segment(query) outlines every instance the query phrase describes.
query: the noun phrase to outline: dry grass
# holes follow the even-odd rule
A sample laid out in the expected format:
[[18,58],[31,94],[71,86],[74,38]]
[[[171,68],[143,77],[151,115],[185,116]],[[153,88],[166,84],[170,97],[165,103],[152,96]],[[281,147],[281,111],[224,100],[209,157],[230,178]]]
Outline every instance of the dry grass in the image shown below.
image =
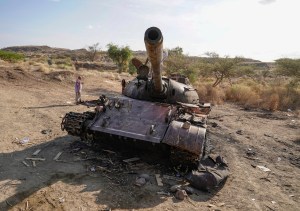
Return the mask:
[[265,82],[261,82],[250,80],[237,80],[234,85],[230,85],[225,83],[218,87],[212,87],[212,82],[199,83],[195,85],[199,95],[201,101],[211,102],[213,104],[221,104],[225,101],[232,102],[236,103],[248,108],[260,108],[269,110],[273,111],[278,110],[284,110],[291,109],[295,110],[300,109],[300,89],[290,87],[287,82],[280,80],[275,79],[272,81]]
[[212,87],[212,83],[208,82],[204,83],[195,85],[201,102],[209,102],[213,104],[222,104],[225,100],[225,93],[222,88],[218,87]]

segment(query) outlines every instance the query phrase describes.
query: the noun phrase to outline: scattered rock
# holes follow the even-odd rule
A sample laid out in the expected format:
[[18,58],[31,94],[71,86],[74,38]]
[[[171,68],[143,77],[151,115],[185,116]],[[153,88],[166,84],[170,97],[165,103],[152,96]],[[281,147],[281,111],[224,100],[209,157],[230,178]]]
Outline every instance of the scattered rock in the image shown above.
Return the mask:
[[267,137],[272,137],[272,135],[266,134],[263,135]]
[[22,141],[21,139],[19,143],[21,144],[25,144],[29,142],[29,138],[27,137],[23,138]]
[[135,185],[140,187],[146,184],[146,179],[141,177],[137,177],[135,183]]
[[256,167],[265,172],[269,172],[272,171],[264,166],[258,166],[260,165],[256,166]]
[[42,130],[41,133],[46,135],[47,134],[51,133],[53,131],[50,129],[45,129],[47,130]]
[[137,177],[136,178],[135,185],[140,187],[144,185],[150,180],[150,176],[147,174],[141,174]]
[[206,205],[211,208],[212,207],[216,207],[216,206],[212,204],[210,204]]
[[219,125],[217,123],[213,122],[211,124],[212,127],[217,127]]
[[170,189],[171,192],[173,193],[181,189],[181,185],[173,185]]
[[150,176],[147,174],[140,174],[139,176],[140,178],[144,178],[147,183],[150,179]]
[[238,133],[236,134],[243,135],[243,131],[241,130],[239,130],[235,132]]
[[60,203],[66,202],[65,201],[64,197],[60,197],[59,200]]
[[223,203],[218,203],[217,206],[220,207],[224,206],[226,204],[222,202]]
[[246,152],[247,155],[249,156],[253,156],[257,153],[253,150],[254,149],[248,148]]
[[185,190],[178,190],[175,195],[176,198],[180,200],[184,200],[187,196],[187,194]]

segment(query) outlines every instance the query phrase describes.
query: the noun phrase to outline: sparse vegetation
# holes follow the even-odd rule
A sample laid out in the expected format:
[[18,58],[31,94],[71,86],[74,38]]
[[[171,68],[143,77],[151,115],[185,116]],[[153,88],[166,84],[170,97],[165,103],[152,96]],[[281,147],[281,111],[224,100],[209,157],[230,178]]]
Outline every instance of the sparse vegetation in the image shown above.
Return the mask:
[[119,46],[111,43],[107,45],[108,48],[107,53],[109,57],[110,58],[115,62],[118,67],[118,69],[119,73],[120,73],[127,70],[128,68],[129,63],[130,59],[132,56],[132,52],[129,47],[130,46],[120,47]]
[[235,71],[237,66],[241,61],[241,58],[235,57],[236,58],[231,58],[227,57],[221,58],[217,53],[213,52],[207,52],[206,54],[210,59],[205,63],[204,67],[207,72],[207,74],[212,75],[215,77],[215,81],[212,86],[215,87],[219,85],[224,79],[228,79],[228,80],[231,84],[231,78],[235,75]]
[[128,73],[132,75],[136,73],[137,72],[136,67],[131,63],[133,62],[129,62]]
[[300,71],[300,60],[284,59],[277,60],[275,64],[275,68],[267,65],[258,61],[251,60],[238,57],[233,58],[227,57],[220,57],[216,52],[206,52],[207,57],[190,57],[183,54],[182,48],[178,47],[170,50],[168,59],[164,63],[167,76],[174,73],[183,74],[189,78],[192,83],[196,86],[201,101],[210,102],[216,104],[220,104],[226,101],[233,102],[249,108],[260,108],[272,110],[300,109],[300,90],[298,86],[300,79],[299,75]]
[[295,86],[299,85],[300,79],[300,59],[295,59],[284,58],[276,60],[277,69],[276,70],[278,74],[286,76],[293,78],[292,79],[290,83],[291,86]]
[[189,57],[183,54],[183,49],[180,47],[176,47],[168,51],[169,55],[167,59],[164,61],[165,69],[167,75],[176,74],[180,74],[184,75],[189,78],[190,82],[195,82],[197,79],[197,67],[198,63],[192,62]]
[[0,50],[0,59],[5,60],[3,61],[15,62],[24,60],[24,58],[25,58],[23,54],[7,51]]
[[[299,85],[300,77],[300,59],[279,59],[274,63],[262,63],[258,61],[249,59],[239,58],[220,57],[217,53],[213,52],[206,53],[207,57],[194,57],[183,54],[183,50],[180,46],[168,50],[169,56],[163,61],[163,74],[170,76],[175,73],[184,75],[188,77],[198,91],[201,101],[216,104],[221,104],[224,102],[230,102],[238,104],[247,108],[260,108],[272,110],[300,109],[300,89]],[[60,52],[55,55],[49,47],[50,53],[47,53],[43,47],[41,52],[28,53],[24,52],[27,58],[26,62],[17,64],[23,65],[27,65],[25,69],[35,72],[49,73],[60,70],[72,70],[74,66],[74,61],[70,58],[79,58],[77,66],[84,69],[110,70],[114,71],[116,68],[114,62],[117,66],[118,73],[128,71],[133,76],[136,72],[136,68],[129,62],[133,54],[128,46],[122,47],[109,43],[107,52],[101,52],[101,58],[107,58],[99,63],[91,63],[86,61],[86,50],[84,49],[77,52],[85,52],[85,57],[77,57],[77,54],[72,54]],[[21,61],[25,56],[20,53],[14,53],[10,51],[0,51],[0,58],[9,62]],[[142,61],[146,61],[146,54],[143,52],[139,52],[134,55]],[[51,58],[52,65],[50,67],[46,60]],[[121,77],[111,76],[116,80]],[[13,58],[17,55],[17,59]]]
[[90,46],[88,46],[87,51],[87,56],[91,62],[94,62],[96,58],[97,55],[100,51],[99,43],[96,43]]
[[200,97],[201,101],[208,101],[214,104],[221,104],[226,101],[236,103],[243,106],[247,108],[260,108],[269,110],[273,111],[275,110],[300,109],[300,89],[292,89],[288,86],[288,82],[281,82],[277,79],[265,83],[253,80],[249,78],[235,81],[231,86],[229,83],[224,84],[221,86],[213,87],[213,82],[211,81],[208,82],[204,79],[197,83],[196,86],[198,93]]

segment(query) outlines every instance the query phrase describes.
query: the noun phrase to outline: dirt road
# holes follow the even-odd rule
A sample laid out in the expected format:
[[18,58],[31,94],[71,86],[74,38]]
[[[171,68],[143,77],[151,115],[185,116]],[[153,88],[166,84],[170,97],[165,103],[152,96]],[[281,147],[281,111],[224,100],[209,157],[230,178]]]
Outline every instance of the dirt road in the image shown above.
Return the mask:
[[[80,112],[92,109],[85,106],[72,104],[74,100],[73,85],[66,79],[60,81],[45,77],[42,73],[34,73],[1,66],[0,71],[0,106],[1,110],[0,117],[0,210],[104,210],[108,208],[115,210],[133,209],[154,210],[298,210],[300,206],[300,119],[295,112],[271,112],[256,110],[245,110],[235,105],[227,104],[220,106],[214,106],[209,121],[209,137],[214,147],[213,153],[222,155],[229,163],[231,174],[225,183],[215,191],[207,192],[197,192],[184,201],[179,201],[172,195],[160,195],[156,192],[168,192],[171,185],[178,182],[173,180],[163,180],[164,187],[157,186],[154,174],[164,174],[163,166],[151,164],[145,161],[141,160],[132,165],[125,165],[122,160],[130,157],[123,154],[100,150],[94,151],[79,143],[78,138],[69,136],[60,129],[61,118],[69,111],[76,111]],[[80,72],[84,77],[84,88],[83,99],[88,100],[97,99],[100,94],[118,95],[120,91],[120,76],[109,73],[92,72]],[[133,184],[138,173],[150,174],[150,181],[144,186],[138,187]],[[28,160],[38,149],[42,150],[34,157],[44,159],[35,162],[35,168],[32,161]],[[29,143],[19,144],[25,137],[29,137]],[[52,160],[59,152],[63,152],[57,161]],[[264,166],[271,171],[265,172],[257,166]],[[73,73],[70,77],[74,80],[77,73]],[[30,166],[24,165],[23,160]]]

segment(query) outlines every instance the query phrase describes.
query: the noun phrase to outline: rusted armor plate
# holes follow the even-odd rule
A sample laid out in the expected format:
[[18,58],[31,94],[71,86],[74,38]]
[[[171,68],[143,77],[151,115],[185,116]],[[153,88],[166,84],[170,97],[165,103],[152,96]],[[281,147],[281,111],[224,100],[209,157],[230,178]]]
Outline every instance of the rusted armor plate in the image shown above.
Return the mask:
[[199,127],[192,125],[187,122],[186,123],[177,121],[171,121],[170,125],[162,142],[171,146],[173,146],[180,149],[188,151],[197,155],[202,155],[203,153],[203,149],[205,142],[205,137],[206,129],[201,127]]
[[135,139],[140,140],[148,141],[156,143],[160,143],[168,127],[168,123],[165,118],[168,117],[171,106],[166,104],[147,102],[123,97],[121,98],[114,98],[110,100],[109,106],[107,106],[106,111],[100,114],[97,118],[95,122],[90,126],[90,130],[94,131],[98,131],[106,133]]

